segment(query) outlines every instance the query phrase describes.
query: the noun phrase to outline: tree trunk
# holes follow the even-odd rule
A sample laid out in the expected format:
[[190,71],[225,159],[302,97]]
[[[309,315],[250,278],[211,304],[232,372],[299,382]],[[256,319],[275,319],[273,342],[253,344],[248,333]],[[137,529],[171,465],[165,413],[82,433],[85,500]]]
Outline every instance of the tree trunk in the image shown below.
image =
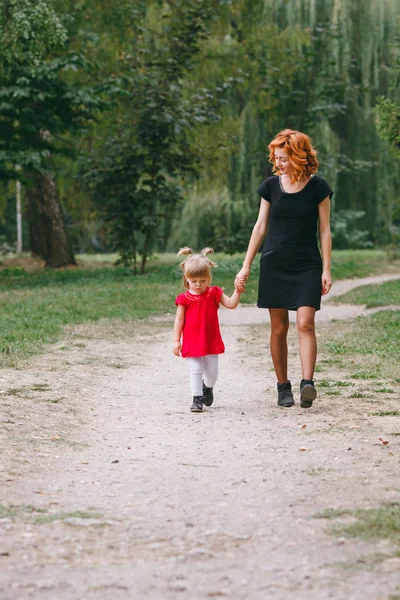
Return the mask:
[[59,200],[56,184],[52,176],[45,174],[33,174],[33,184],[27,191],[29,227],[32,253],[38,255],[46,261],[46,266],[54,268],[72,265],[76,265],[76,263],[68,237]]

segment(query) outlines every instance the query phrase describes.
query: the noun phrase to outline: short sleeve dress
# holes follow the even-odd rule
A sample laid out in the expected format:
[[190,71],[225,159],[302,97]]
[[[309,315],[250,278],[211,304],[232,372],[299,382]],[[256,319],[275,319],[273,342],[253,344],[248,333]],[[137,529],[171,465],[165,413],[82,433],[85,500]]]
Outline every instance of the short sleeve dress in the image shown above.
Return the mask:
[[261,308],[282,308],[294,311],[303,306],[310,306],[320,310],[322,288],[321,287],[322,263],[317,241],[318,205],[327,197],[332,198],[333,192],[328,183],[320,176],[314,174],[302,190],[294,193],[284,192],[279,176],[267,177],[258,190],[258,194],[271,205],[267,233],[260,260],[260,274],[257,306]]
[[185,309],[185,319],[182,334],[182,341],[181,356],[184,358],[205,356],[211,354],[222,354],[225,350],[224,344],[221,336],[218,317],[218,309],[223,290],[217,286],[207,287],[205,292],[201,294],[193,294],[188,291],[179,295],[175,301],[175,305],[183,305]]

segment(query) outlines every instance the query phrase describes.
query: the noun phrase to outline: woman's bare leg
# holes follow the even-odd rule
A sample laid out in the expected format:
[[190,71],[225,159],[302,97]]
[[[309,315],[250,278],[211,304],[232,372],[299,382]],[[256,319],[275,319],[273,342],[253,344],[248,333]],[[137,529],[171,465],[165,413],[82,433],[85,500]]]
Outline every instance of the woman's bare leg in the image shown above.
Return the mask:
[[296,321],[299,338],[299,350],[303,376],[303,379],[312,380],[314,375],[317,352],[317,344],[315,332],[315,316],[316,308],[305,306],[298,308]]
[[288,309],[269,309],[271,324],[270,349],[274,367],[278,383],[285,383],[288,381],[287,370],[288,356],[287,337],[289,326]]

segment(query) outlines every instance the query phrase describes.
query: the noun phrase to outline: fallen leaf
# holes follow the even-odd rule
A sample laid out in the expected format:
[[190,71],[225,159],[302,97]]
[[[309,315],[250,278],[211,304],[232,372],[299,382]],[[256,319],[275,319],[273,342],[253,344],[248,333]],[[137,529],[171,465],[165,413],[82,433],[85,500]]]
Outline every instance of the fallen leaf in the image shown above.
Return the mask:
[[308,451],[308,449],[304,447],[300,447],[299,450],[299,451],[304,452],[304,451]]

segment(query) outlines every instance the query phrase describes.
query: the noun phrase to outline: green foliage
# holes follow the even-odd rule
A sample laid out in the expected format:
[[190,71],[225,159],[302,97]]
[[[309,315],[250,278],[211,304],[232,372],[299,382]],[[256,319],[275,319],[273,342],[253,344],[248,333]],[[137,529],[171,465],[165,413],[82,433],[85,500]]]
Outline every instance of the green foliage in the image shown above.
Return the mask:
[[357,222],[365,216],[365,211],[343,210],[339,210],[333,214],[331,222],[332,230],[332,241],[334,249],[361,249],[372,248],[373,244],[369,237],[369,232],[358,229]]
[[392,146],[397,155],[400,156],[400,106],[392,100],[384,97],[379,97],[376,105],[377,125],[377,129],[382,138],[388,141]]
[[59,152],[71,154],[74,149],[60,137],[67,132],[71,135],[82,135],[96,114],[108,106],[104,100],[105,85],[90,87],[85,87],[66,78],[66,73],[89,68],[83,58],[75,55],[66,55],[49,61],[43,61],[33,66],[19,66],[0,77],[1,126],[0,157],[0,171],[10,178],[22,177],[17,169],[22,169],[24,173],[44,171],[49,168],[48,158],[51,154]]
[[[200,1],[129,0],[64,2],[60,0],[3,0],[0,6],[0,168],[2,179],[16,177],[15,163],[29,170],[51,169],[62,190],[62,200],[73,229],[77,246],[89,248],[93,231],[100,232],[101,242],[120,249],[123,263],[135,262],[140,252],[145,259],[152,250],[180,247],[189,232],[193,232],[194,246],[209,244],[227,251],[244,250],[260,202],[255,193],[261,180],[271,173],[266,147],[272,136],[286,126],[302,129],[311,135],[319,153],[321,175],[327,178],[334,190],[333,209],[335,247],[367,247],[371,243],[391,244],[392,256],[399,254],[398,183],[400,167],[387,152],[390,143],[398,150],[399,136],[398,90],[399,65],[391,91],[388,74],[395,61],[399,0],[335,1],[211,0]],[[109,94],[120,95],[125,81],[129,81],[129,96],[102,114]],[[365,213],[361,220],[344,217],[348,210]],[[375,129],[372,109],[378,95],[377,124]],[[75,176],[83,164],[86,186]],[[378,139],[377,129],[386,141]]]
[[52,51],[63,46],[67,39],[67,32],[55,10],[52,0],[3,0],[0,7],[0,70],[12,70],[15,64],[32,65],[41,60]]
[[165,7],[156,32],[151,27],[151,10],[147,7],[136,11],[132,25],[134,37],[132,53],[125,55],[124,62],[130,81],[130,99],[124,106],[124,113],[115,124],[115,130],[92,156],[85,166],[85,178],[92,190],[94,198],[109,228],[113,248],[120,253],[122,263],[126,266],[132,263],[136,272],[138,252],[142,257],[141,270],[145,270],[146,262],[156,243],[160,225],[171,220],[175,205],[182,195],[183,176],[194,173],[197,156],[195,150],[189,143],[188,133],[191,127],[217,119],[213,96],[205,89],[191,91],[190,98],[184,87],[186,73],[193,68],[201,40],[207,35],[208,24],[215,13],[214,2],[182,1]]
[[[383,96],[380,96],[377,100],[375,111],[377,127],[378,132],[381,137],[389,142],[397,156],[400,157],[400,105],[399,100]],[[391,89],[394,93],[400,86],[400,57],[397,58],[392,71],[392,87]]]

